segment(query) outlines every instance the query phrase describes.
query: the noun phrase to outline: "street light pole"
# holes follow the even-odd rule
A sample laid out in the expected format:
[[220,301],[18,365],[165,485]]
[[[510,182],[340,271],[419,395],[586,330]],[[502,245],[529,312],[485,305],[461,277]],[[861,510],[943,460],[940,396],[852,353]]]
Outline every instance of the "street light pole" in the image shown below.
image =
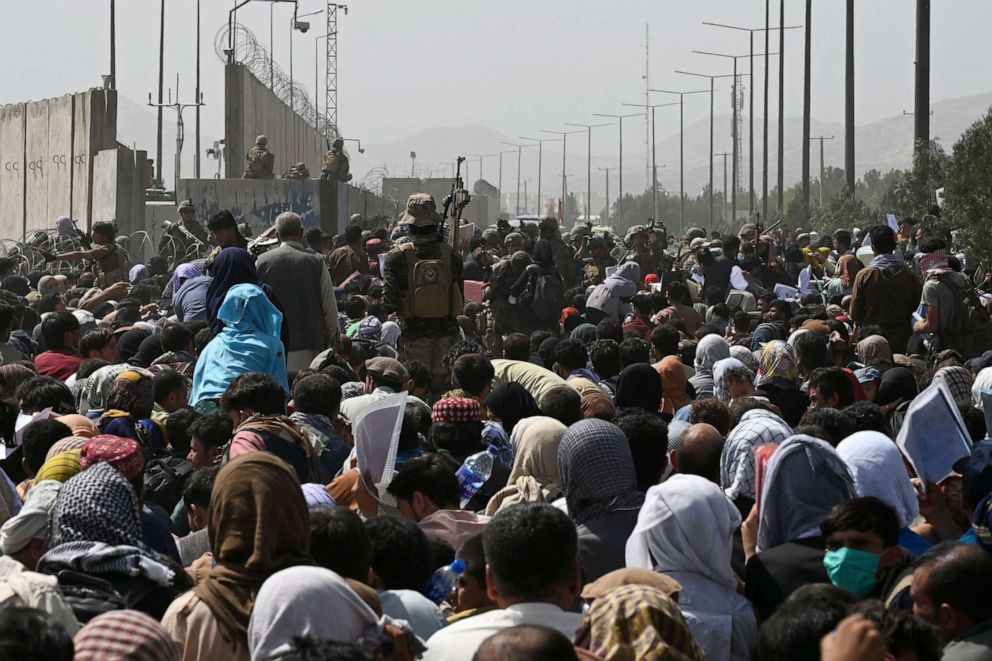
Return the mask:
[[[651,156],[652,184],[651,188],[652,192],[652,219],[658,219],[657,206],[657,175],[655,127],[655,110],[659,107],[664,107],[678,105],[677,102],[662,104],[640,104],[624,103],[620,105],[635,107],[639,107],[651,110]],[[711,144],[712,142],[712,120],[711,122]]]
[[610,123],[590,124],[570,123],[565,121],[564,125],[588,129],[587,146],[587,194],[586,215],[591,217],[591,142],[592,128],[607,126],[611,125]]
[[610,208],[609,185],[609,172],[617,168],[601,167],[598,169],[605,172],[606,194],[606,217],[605,221],[608,226],[612,227],[612,224],[610,220]]
[[694,94],[710,92],[712,90],[698,90],[686,92],[656,89],[651,88],[649,91],[660,93],[675,94],[679,96],[680,135],[679,147],[680,169],[680,196],[679,219],[679,233],[681,237],[683,231],[684,221],[684,113],[684,96],[690,94]]
[[[542,183],[543,157],[543,142],[555,141],[558,139],[542,139],[518,136],[518,139],[533,141],[538,147],[539,151],[538,174],[538,179],[537,200],[538,206],[537,215],[541,215]],[[526,195],[525,197],[525,204],[526,202]]]
[[518,159],[517,162],[517,181],[516,198],[515,211],[514,215],[516,216],[520,215],[520,195],[521,173],[521,158],[522,148],[525,146],[533,146],[531,145],[520,145],[522,144],[503,141],[502,144],[516,147]]
[[827,137],[822,135],[814,138],[810,138],[810,140],[818,140],[820,144],[820,170],[819,193],[819,204],[822,209],[824,202],[824,195],[823,197],[825,171],[824,160],[824,140],[830,140],[834,139],[834,136]]
[[592,113],[596,116],[613,118],[618,120],[619,132],[619,152],[618,175],[618,221],[621,225],[623,221],[622,205],[623,187],[622,172],[623,174],[623,155],[622,120],[626,118],[645,115],[647,113],[634,113],[621,115],[613,114]]
[[723,212],[721,214],[725,224],[730,228],[731,224],[727,218],[727,197],[728,193],[727,188],[727,156],[733,154],[729,152],[723,152],[714,155],[723,157]]
[[778,142],[777,146],[778,154],[777,182],[778,186],[777,209],[779,218],[783,217],[784,211],[784,66],[785,62],[784,58],[785,32],[784,28],[785,16],[785,0],[780,0],[779,55],[779,82],[778,105]]
[[563,143],[562,166],[562,192],[561,201],[562,209],[564,209],[566,204],[567,187],[566,166],[567,140],[567,135],[579,133],[583,131],[565,131],[547,130],[543,129],[540,131],[560,135]]
[[[499,202],[498,204],[501,209],[502,203],[502,183],[503,161],[503,155],[506,154],[513,153],[513,150],[504,150],[499,152],[498,151],[499,161],[498,178],[498,182],[497,186],[499,197]],[[508,142],[503,144],[509,144]]]

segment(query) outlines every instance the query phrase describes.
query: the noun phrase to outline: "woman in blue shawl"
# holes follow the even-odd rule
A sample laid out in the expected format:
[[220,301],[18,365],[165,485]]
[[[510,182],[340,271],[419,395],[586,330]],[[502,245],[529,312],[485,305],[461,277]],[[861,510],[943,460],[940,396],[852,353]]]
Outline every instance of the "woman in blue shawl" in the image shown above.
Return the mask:
[[252,284],[237,284],[228,291],[216,316],[223,326],[221,332],[205,347],[196,364],[190,401],[201,412],[212,410],[223,393],[236,377],[247,372],[260,372],[270,374],[289,392],[285,347],[280,337],[283,315],[272,303],[261,288]]
[[210,323],[211,335],[216,336],[221,330],[223,324],[218,317],[218,313],[230,289],[238,284],[250,284],[258,286],[266,291],[267,287],[259,283],[254,261],[249,253],[241,248],[231,247],[222,250],[211,265],[210,269],[213,279],[207,291],[206,298],[207,317]]

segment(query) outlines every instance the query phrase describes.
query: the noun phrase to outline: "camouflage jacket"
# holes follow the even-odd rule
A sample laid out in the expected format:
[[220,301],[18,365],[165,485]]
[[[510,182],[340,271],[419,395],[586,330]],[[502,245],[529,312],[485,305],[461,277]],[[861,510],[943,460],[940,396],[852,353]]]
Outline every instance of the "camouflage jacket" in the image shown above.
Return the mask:
[[246,168],[243,174],[244,179],[274,179],[274,155],[265,148],[255,145],[247,153],[245,158],[247,163]]
[[[409,290],[409,275],[406,257],[399,246],[388,251],[384,261],[383,288],[383,301],[387,313],[399,312],[402,300]],[[427,337],[440,337],[457,333],[459,328],[455,315],[462,314],[460,310],[453,315],[443,318],[400,318],[399,322],[403,336],[412,339]],[[416,259],[438,259],[442,253],[439,242],[432,242],[414,247]],[[462,261],[457,253],[452,253],[451,275],[460,288],[464,287],[462,275]]]

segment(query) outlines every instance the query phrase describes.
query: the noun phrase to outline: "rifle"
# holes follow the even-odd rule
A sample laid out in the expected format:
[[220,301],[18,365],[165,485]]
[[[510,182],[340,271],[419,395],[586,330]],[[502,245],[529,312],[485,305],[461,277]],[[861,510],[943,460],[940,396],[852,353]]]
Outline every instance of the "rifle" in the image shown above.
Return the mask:
[[465,156],[458,156],[456,162],[456,174],[449,193],[443,200],[443,209],[442,218],[438,230],[440,241],[445,242],[445,226],[453,204],[455,211],[453,218],[455,222],[451,243],[453,247],[457,240],[457,234],[464,208],[470,201],[471,197],[465,188],[460,172],[461,165],[465,160]]

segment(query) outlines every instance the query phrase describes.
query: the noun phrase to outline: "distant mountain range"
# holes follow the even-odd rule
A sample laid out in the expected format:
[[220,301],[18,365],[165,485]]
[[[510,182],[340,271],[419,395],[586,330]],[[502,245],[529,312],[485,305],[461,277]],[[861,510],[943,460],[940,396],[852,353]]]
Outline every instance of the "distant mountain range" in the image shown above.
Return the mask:
[[[515,191],[517,153],[502,142],[519,142],[514,138],[479,124],[448,127],[429,127],[404,138],[381,144],[364,144],[365,153],[358,153],[354,143],[347,143],[356,184],[373,181],[387,172],[389,176],[410,176],[411,166],[410,152],[416,152],[416,176],[451,177],[455,156],[512,151],[503,155],[503,192]],[[913,117],[901,114],[856,127],[856,163],[858,176],[871,169],[886,170],[909,167],[912,159]],[[931,134],[949,151],[964,130],[990,110],[992,93],[944,100],[932,105]],[[685,126],[685,190],[688,195],[698,195],[709,178],[709,118]],[[118,140],[148,151],[153,159],[155,148],[155,113],[149,108],[121,96],[118,111]],[[678,191],[679,179],[677,112],[658,111],[657,135],[666,136],[657,143],[658,179],[665,190]],[[651,177],[646,169],[644,130],[642,122],[630,121],[624,127],[624,192],[644,191]],[[785,185],[790,187],[801,178],[802,119],[796,116],[785,120]],[[566,163],[569,190],[586,191],[586,136],[581,133],[569,136]],[[834,136],[823,143],[825,164],[843,168],[844,135],[842,123],[820,121],[811,119],[811,136]],[[542,190],[545,198],[555,196],[561,189],[561,144],[548,142],[543,149]],[[600,199],[605,190],[605,173],[598,168],[616,168],[616,153],[596,152],[592,159],[592,190]],[[521,153],[521,180],[528,180],[527,190],[533,197],[537,188],[537,148],[528,146]],[[163,155],[165,176],[171,182],[175,137],[174,113],[165,113]],[[731,152],[731,114],[714,117],[714,152]],[[194,138],[193,112],[187,112],[182,175],[192,177]],[[769,120],[769,190],[777,183],[777,121]],[[749,126],[747,117],[741,117],[741,188],[747,189]],[[755,188],[761,193],[761,120],[755,119]],[[495,186],[498,182],[498,157],[483,158],[482,175]],[[604,132],[616,141],[616,127],[602,127],[595,129],[594,145],[598,150],[608,143]],[[723,158],[714,158],[714,184],[718,191],[723,189]],[[479,158],[468,158],[469,185],[479,178]],[[811,172],[816,178],[819,166],[819,144],[811,144]],[[202,176],[211,177],[216,171],[216,161],[203,157]],[[610,171],[610,198],[617,196],[617,171]],[[202,135],[201,149],[209,148],[217,137]],[[731,176],[731,158],[727,158],[728,181]],[[315,174],[320,164],[307,164]]]

